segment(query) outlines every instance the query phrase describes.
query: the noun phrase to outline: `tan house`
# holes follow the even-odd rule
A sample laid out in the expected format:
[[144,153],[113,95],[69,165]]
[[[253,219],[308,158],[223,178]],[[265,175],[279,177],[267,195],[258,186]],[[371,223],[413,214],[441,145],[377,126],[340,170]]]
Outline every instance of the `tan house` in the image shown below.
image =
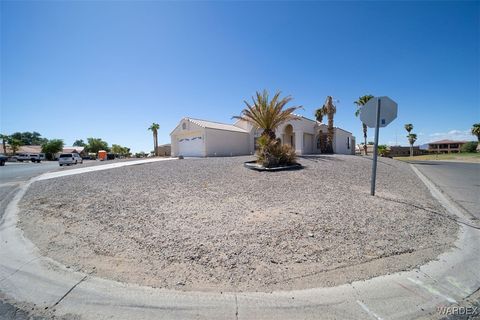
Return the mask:
[[[171,133],[171,150],[172,156],[183,156],[200,157],[223,156],[250,155],[255,153],[256,147],[256,141],[261,134],[261,130],[255,128],[244,120],[238,120],[232,124],[228,124],[184,117]],[[298,155],[321,154],[321,145],[327,131],[327,125],[311,119],[297,115],[298,119],[289,121],[280,126],[275,133],[282,143],[293,147]],[[335,126],[333,144],[334,153],[341,154],[355,154],[355,140],[352,133]]]
[[441,141],[437,141],[428,143],[428,151],[431,153],[456,153],[460,152],[460,150],[463,144],[464,144],[469,141],[465,141],[443,140],[439,140]]
[[171,145],[169,144],[165,144],[157,147],[157,154],[160,156],[170,156],[171,154]]

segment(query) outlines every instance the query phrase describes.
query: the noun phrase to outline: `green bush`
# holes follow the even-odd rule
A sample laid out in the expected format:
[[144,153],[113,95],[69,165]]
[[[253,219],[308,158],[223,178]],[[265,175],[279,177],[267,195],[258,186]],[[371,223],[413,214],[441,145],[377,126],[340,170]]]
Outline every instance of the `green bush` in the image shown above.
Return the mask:
[[472,152],[476,152],[476,147],[477,149],[478,142],[472,141],[466,143],[461,146],[461,152],[472,153]]
[[42,145],[42,152],[45,153],[47,159],[49,160],[53,160],[55,156],[55,154],[62,151],[64,146],[63,140],[59,139],[53,139],[43,144]]
[[257,152],[257,163],[258,163],[265,167],[270,167],[290,165],[295,163],[296,158],[296,154],[294,150],[291,146],[287,145],[282,145],[280,140],[276,139],[273,139],[266,135],[263,135],[257,140],[259,148]]

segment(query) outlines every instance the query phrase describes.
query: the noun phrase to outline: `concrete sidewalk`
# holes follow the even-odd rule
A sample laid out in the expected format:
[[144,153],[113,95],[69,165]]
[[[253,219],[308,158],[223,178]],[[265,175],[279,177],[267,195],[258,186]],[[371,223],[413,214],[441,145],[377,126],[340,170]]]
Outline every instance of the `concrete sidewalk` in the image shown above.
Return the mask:
[[[436,307],[457,303],[477,290],[480,286],[480,231],[462,211],[453,206],[431,182],[418,172],[435,197],[461,220],[459,237],[455,244],[456,248],[441,255],[434,261],[411,271],[382,276],[336,287],[289,291],[261,292],[210,292],[186,292],[145,287],[102,279],[92,274],[73,272],[56,262],[44,257],[30,241],[24,238],[21,231],[16,227],[18,203],[29,186],[24,186],[10,203],[5,213],[5,218],[0,227],[0,291],[16,301],[26,301],[42,308],[55,309],[55,315],[76,314],[85,319],[285,319],[408,319],[423,317],[440,318]],[[51,179],[58,176],[46,175],[35,180]]]

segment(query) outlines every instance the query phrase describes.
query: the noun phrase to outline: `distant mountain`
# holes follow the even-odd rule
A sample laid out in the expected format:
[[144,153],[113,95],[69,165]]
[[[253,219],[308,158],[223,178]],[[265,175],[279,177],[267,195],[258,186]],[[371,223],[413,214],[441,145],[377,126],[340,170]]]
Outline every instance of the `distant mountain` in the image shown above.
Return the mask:
[[428,144],[422,144],[424,145],[420,145],[419,148],[423,150],[427,150],[428,148]]

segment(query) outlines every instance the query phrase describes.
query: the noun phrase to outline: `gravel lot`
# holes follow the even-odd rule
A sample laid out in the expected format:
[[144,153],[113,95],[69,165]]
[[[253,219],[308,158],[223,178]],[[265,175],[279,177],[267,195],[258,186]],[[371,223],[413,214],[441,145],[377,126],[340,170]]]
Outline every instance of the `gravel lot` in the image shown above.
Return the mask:
[[253,159],[249,157],[194,159],[161,162],[84,174],[37,182],[29,189],[21,204],[20,224],[28,238],[32,239],[43,253],[75,270],[94,272],[99,276],[151,286],[187,290],[270,290],[329,286],[412,268],[433,259],[452,246],[457,234],[457,225],[431,196],[422,183],[405,163],[388,159],[380,159],[377,174],[377,197],[369,196],[371,160],[363,157],[334,155],[300,158],[304,170],[277,172],[256,172],[243,167],[243,162]]

